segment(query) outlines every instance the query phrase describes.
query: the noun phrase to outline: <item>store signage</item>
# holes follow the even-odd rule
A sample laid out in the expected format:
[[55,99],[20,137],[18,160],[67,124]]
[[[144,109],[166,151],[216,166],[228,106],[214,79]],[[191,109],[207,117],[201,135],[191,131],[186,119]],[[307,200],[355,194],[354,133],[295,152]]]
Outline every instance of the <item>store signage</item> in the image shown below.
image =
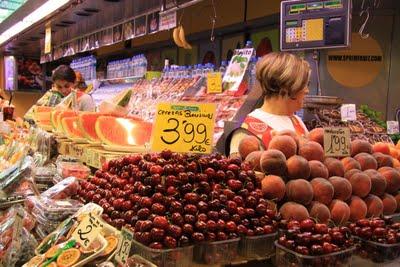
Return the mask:
[[330,157],[343,157],[350,156],[350,141],[351,143],[350,134],[350,129],[346,127],[335,127],[331,128],[324,128],[324,150],[325,156]]
[[354,104],[343,104],[340,109],[341,115],[341,120],[344,121],[353,121],[357,120],[356,113],[356,105]]
[[159,29],[159,12],[156,12],[149,14],[147,17],[148,28],[147,31],[149,34],[157,32]]
[[139,17],[135,19],[135,37],[138,37],[146,34],[147,27],[146,22],[146,15]]
[[214,129],[216,110],[216,105],[209,103],[189,103],[181,102],[179,103],[159,103],[157,106],[157,111],[153,127],[151,143],[151,147],[153,151],[161,151],[165,149],[168,149],[174,152],[211,153],[212,151]]
[[399,132],[399,122],[397,121],[387,121],[387,134],[398,134]]
[[207,93],[222,93],[222,73],[220,72],[211,72],[207,73]]
[[377,41],[371,37],[367,39],[362,39],[358,33],[352,33],[352,42],[351,49],[332,50],[328,51],[326,59],[328,72],[335,81],[346,87],[355,88],[359,88],[367,85],[374,81],[383,68],[383,60],[384,62],[383,53],[381,47]]
[[44,53],[47,54],[51,53],[51,25],[49,22],[47,25],[46,23],[45,34],[45,44]]
[[96,215],[92,215],[90,212],[88,215],[84,217],[75,230],[72,234],[72,238],[75,240],[85,248],[88,248],[91,244],[98,236],[103,227],[103,223]]
[[171,11],[173,12],[164,13],[160,15],[160,21],[159,30],[168,30],[176,27],[177,25],[177,12],[175,11]]
[[121,230],[121,237],[119,242],[118,245],[115,256],[115,260],[120,264],[124,264],[129,256],[130,256],[130,252],[133,238],[133,234],[131,231],[124,227],[122,227]]
[[237,91],[240,85],[248,67],[250,59],[254,52],[254,48],[248,48],[244,49],[236,49],[231,59],[227,69],[223,78],[222,85],[223,90],[233,91]]

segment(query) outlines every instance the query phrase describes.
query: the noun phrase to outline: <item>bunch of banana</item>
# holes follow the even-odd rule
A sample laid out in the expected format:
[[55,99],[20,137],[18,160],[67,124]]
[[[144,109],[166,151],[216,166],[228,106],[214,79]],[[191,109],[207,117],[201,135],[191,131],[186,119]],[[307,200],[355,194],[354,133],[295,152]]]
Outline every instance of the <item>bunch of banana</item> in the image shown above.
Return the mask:
[[192,49],[192,46],[187,42],[184,29],[182,25],[180,25],[173,29],[173,37],[174,41],[178,47],[182,47],[185,49]]

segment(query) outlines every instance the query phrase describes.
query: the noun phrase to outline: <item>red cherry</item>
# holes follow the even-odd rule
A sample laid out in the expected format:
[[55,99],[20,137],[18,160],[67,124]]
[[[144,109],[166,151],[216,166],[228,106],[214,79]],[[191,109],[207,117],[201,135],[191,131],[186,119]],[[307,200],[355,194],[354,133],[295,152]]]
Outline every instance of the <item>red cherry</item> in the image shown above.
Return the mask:
[[157,216],[153,219],[153,223],[154,227],[162,229],[167,229],[169,225],[167,218],[164,216]]

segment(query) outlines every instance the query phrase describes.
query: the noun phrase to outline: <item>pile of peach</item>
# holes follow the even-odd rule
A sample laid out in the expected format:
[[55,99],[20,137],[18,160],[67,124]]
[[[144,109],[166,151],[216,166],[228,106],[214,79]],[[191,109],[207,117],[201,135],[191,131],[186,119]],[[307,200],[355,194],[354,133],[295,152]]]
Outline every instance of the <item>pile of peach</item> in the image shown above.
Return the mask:
[[265,151],[261,151],[260,140],[252,135],[243,139],[239,146],[239,152],[243,159],[251,164],[256,171],[264,172],[265,176],[262,181],[262,188],[265,198],[276,201],[280,207],[280,212],[284,219],[294,219],[300,221],[310,217],[324,223],[331,220],[337,224],[343,224],[348,221],[355,221],[372,216],[389,215],[400,211],[400,163],[390,155],[391,151],[389,144],[379,143],[373,145],[363,140],[355,140],[351,142],[351,156],[342,158],[325,157],[323,147],[323,128],[316,128],[304,139],[300,139],[291,131],[276,132]]

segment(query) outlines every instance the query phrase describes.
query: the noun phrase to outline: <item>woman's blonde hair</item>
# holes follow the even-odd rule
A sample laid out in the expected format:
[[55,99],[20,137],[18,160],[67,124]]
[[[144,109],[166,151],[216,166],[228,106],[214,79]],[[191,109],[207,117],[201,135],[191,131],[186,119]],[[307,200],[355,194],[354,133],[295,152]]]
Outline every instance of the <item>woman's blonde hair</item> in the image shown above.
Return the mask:
[[297,93],[304,89],[309,83],[311,71],[308,62],[292,54],[283,52],[274,52],[268,54],[259,60],[256,67],[256,76],[263,90],[265,98],[270,98],[276,96],[287,96],[293,99],[295,98]]

